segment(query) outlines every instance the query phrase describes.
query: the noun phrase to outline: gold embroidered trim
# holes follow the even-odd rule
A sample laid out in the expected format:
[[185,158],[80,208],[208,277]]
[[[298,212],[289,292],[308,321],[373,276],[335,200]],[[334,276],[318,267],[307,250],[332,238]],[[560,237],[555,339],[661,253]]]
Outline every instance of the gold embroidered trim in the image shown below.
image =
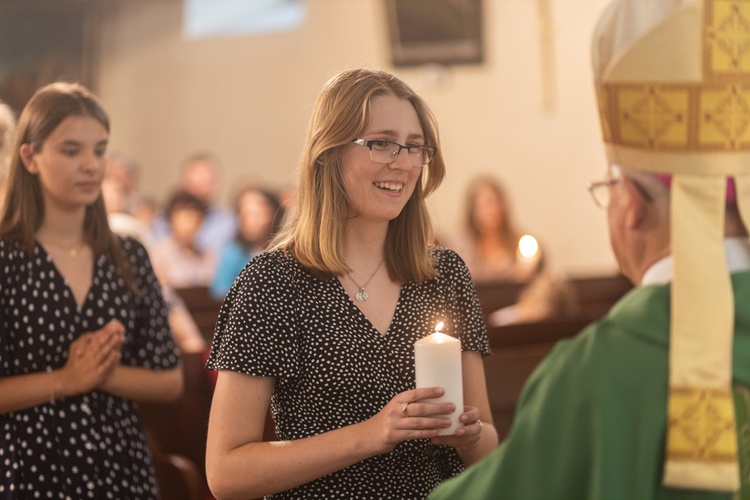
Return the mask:
[[750,390],[747,386],[735,384],[733,388],[737,424],[737,428],[741,475],[740,479],[743,486],[743,491],[750,492]]
[[704,12],[703,57],[703,81],[676,83],[659,82],[627,83],[605,83],[597,92],[604,143],[661,152],[707,152],[750,151],[750,0],[706,0]]
[[670,389],[668,413],[668,424],[667,457],[671,460],[714,462],[732,462],[737,460],[737,445],[732,394],[729,389],[703,389],[683,387]]
[[707,81],[711,81],[724,78],[728,75],[746,77],[750,71],[750,0],[708,0],[705,2],[703,43],[704,57],[703,61],[704,77]]
[[741,86],[737,85],[712,86],[693,84],[607,84],[599,96],[608,102],[600,102],[605,142],[654,151],[695,152],[750,151],[750,83]]

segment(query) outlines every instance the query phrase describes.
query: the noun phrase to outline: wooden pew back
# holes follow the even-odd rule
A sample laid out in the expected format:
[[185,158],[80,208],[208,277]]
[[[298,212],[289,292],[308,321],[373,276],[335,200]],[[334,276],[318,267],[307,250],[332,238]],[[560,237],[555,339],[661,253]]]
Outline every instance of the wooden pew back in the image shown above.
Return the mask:
[[[588,324],[602,317],[632,286],[622,275],[570,279],[570,283],[578,300],[578,306],[574,315],[529,323],[520,323],[488,328],[489,341],[493,353],[484,360],[489,399],[494,421],[501,439],[505,436],[510,428],[519,396],[526,381],[537,366],[558,341],[574,336]],[[511,283],[477,284],[477,291],[485,318],[495,310],[515,303],[525,284]]]

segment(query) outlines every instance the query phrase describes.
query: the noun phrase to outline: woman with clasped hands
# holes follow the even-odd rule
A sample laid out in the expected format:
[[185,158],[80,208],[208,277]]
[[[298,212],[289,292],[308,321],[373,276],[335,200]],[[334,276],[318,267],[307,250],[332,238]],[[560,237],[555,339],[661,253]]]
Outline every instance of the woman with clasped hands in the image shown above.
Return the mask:
[[[436,123],[425,102],[402,81],[386,72],[354,69],[339,73],[327,82],[319,96],[312,115],[299,172],[297,212],[268,251],[254,258],[235,281],[222,306],[208,366],[219,371],[210,417],[207,444],[207,477],[214,496],[222,498],[424,498],[441,481],[454,475],[495,448],[497,440],[490,413],[481,356],[489,352],[487,336],[471,278],[462,261],[450,250],[431,247],[433,235],[424,198],[438,187],[445,173]],[[445,321],[447,331],[461,339],[465,407],[424,401],[443,395],[443,388],[415,388],[413,342],[432,333],[438,321]],[[270,405],[278,441],[263,442],[264,421]],[[450,426],[449,414],[459,411],[462,425],[453,436],[437,436],[439,430]]]
[[0,498],[36,498],[157,499],[159,492],[146,438],[139,422],[135,401],[161,401],[177,398],[183,389],[179,354],[168,327],[166,306],[144,247],[132,238],[119,238],[110,231],[101,192],[109,133],[109,119],[95,96],[78,84],[55,83],[39,89],[21,113],[8,180],[8,191],[0,220],[0,461]]

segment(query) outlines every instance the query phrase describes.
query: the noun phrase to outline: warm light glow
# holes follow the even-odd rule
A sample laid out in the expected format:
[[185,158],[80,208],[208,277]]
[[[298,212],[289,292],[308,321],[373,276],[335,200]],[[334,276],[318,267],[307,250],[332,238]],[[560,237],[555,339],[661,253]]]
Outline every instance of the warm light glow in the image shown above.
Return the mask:
[[441,331],[444,325],[444,322],[441,321],[436,324],[435,331],[436,333]]
[[537,240],[533,236],[529,235],[523,235],[520,239],[518,245],[518,250],[522,257],[529,259],[533,258],[537,254],[539,250],[539,246]]

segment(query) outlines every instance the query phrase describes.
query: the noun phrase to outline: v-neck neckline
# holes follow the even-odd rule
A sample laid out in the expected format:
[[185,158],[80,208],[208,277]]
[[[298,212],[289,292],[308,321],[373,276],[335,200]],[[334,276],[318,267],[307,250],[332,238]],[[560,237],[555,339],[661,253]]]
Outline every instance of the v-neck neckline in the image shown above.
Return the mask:
[[98,262],[98,258],[94,256],[92,259],[92,268],[91,281],[88,286],[80,304],[68,280],[56,264],[54,260],[41,243],[37,241],[36,245],[40,250],[42,252],[45,259],[50,265],[68,292],[77,312],[80,313],[84,308],[92,291],[94,284],[94,279]]
[[346,301],[357,313],[359,317],[363,320],[372,331],[376,333],[379,338],[384,339],[388,337],[392,327],[393,326],[401,308],[401,303],[405,284],[402,283],[399,288],[399,294],[394,311],[387,328],[384,333],[381,333],[368,317],[365,314],[356,304],[346,291],[340,280],[335,275],[332,279],[334,280],[339,291],[339,293]]

